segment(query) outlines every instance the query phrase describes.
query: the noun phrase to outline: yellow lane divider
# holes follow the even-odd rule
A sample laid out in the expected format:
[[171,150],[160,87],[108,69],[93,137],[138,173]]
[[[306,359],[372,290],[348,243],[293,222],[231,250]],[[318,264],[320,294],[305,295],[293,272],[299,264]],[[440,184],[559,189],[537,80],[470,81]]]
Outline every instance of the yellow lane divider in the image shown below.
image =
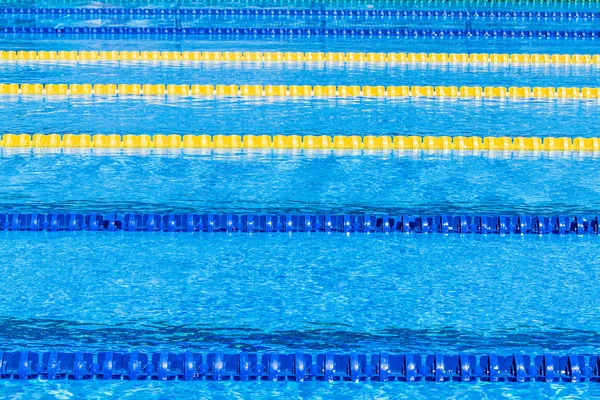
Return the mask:
[[434,86],[353,86],[267,85],[208,85],[120,84],[26,84],[0,84],[0,95],[23,95],[74,96],[87,95],[104,96],[108,95],[147,96],[210,96],[275,97],[322,97],[326,98],[369,97],[389,98],[406,97],[469,98],[555,99],[596,99],[600,97],[600,87],[532,87]]
[[232,61],[243,62],[330,62],[338,63],[355,62],[384,63],[421,63],[516,64],[582,64],[589,65],[600,64],[600,54],[531,54],[481,53],[417,53],[333,52],[257,52],[183,51],[35,51],[25,51],[0,51],[0,61],[127,61],[131,62],[146,61],[182,61],[197,62],[201,61],[224,62]]
[[209,149],[213,148],[234,149],[299,149],[322,150],[478,150],[503,151],[600,151],[600,138],[536,137],[512,137],[446,136],[347,136],[339,135],[335,136],[263,135],[179,135],[175,134],[165,135],[161,134],[151,135],[126,135],[50,134],[3,134],[0,139],[0,147],[11,148],[107,148],[120,149],[139,148],[143,149],[164,148],[186,148]]

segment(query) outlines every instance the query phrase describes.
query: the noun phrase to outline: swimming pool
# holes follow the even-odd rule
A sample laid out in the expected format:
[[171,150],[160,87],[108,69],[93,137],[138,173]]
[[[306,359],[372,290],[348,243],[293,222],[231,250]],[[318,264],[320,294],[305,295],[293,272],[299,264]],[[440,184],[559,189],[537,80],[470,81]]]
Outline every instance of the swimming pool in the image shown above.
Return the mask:
[[[125,0],[100,3],[0,1],[0,52],[0,72],[0,84],[20,84],[0,89],[0,252],[3,256],[0,311],[0,392],[4,397],[272,397],[541,397],[598,395],[597,257],[598,245],[598,100],[598,7],[591,3],[529,3],[340,1],[302,2],[153,1],[141,8]],[[131,58],[135,51],[177,52],[151,59]],[[506,147],[483,147],[487,137],[509,137]],[[185,52],[211,52],[201,60],[181,60]],[[209,229],[203,218],[217,215],[218,229]],[[481,60],[458,57],[462,54],[497,54]],[[491,96],[487,88],[506,88],[506,94]],[[490,378],[496,361],[501,383]],[[383,229],[387,216],[394,219],[394,229]],[[328,95],[319,95],[320,86],[333,86]],[[279,84],[286,87],[280,95],[269,95]],[[295,97],[294,86],[311,88]],[[101,59],[94,51],[116,52]],[[228,93],[216,85],[237,85]],[[331,232],[326,228],[329,215],[334,215]],[[417,383],[402,383],[413,373]],[[354,359],[361,366],[355,381]],[[335,59],[326,53],[350,53]],[[247,228],[250,215],[258,228]],[[98,231],[89,228],[101,217]],[[59,85],[90,84],[88,88]],[[550,378],[549,365],[558,372]]]

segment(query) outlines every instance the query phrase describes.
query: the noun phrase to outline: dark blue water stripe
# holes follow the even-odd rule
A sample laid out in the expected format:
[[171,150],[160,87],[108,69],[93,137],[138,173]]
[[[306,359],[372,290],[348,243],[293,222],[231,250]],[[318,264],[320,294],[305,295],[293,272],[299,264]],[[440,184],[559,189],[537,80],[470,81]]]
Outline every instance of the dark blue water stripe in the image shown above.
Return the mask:
[[471,29],[434,29],[390,28],[379,29],[365,28],[213,28],[203,28],[147,27],[0,27],[0,34],[75,34],[90,35],[103,34],[118,35],[122,34],[137,35],[223,35],[258,36],[327,36],[398,37],[476,37],[499,38],[600,38],[600,31],[531,30],[491,29],[487,30]]
[[341,9],[295,9],[273,8],[37,8],[15,7],[13,8],[0,8],[0,14],[27,15],[159,15],[211,15],[222,16],[233,15],[280,16],[335,17],[382,17],[411,18],[415,17],[428,18],[501,18],[510,19],[514,18],[537,19],[591,19],[600,18],[600,12],[572,11],[505,11],[483,10],[363,10]]
[[478,356],[463,353],[455,355],[435,354],[394,354],[382,353],[370,355],[354,353],[345,354],[323,353],[314,356],[300,351],[290,354],[268,353],[260,354],[243,352],[230,354],[216,352],[205,354],[190,352],[127,352],[111,351],[95,353],[82,351],[71,353],[52,351],[40,353],[27,351],[11,352],[0,352],[0,379],[15,379],[24,380],[40,378],[51,380],[65,379],[74,380],[151,380],[168,381],[172,380],[289,381],[344,381],[359,382],[372,381],[387,382],[391,381],[408,382],[420,381],[435,382],[455,381],[464,382],[482,381],[491,382],[523,382],[527,381],[564,382],[600,381],[600,359],[598,355],[555,354],[530,355],[516,354],[505,356],[493,354]]
[[463,234],[577,234],[600,234],[597,216],[555,216],[551,217],[537,216],[451,216],[447,215],[431,216],[411,216],[405,215],[396,217],[368,215],[333,215],[329,214],[313,215],[291,215],[183,214],[104,214],[64,214],[60,213],[38,214],[13,214],[0,214],[0,230],[15,231],[101,231],[224,232],[318,232],[367,233],[384,232]]

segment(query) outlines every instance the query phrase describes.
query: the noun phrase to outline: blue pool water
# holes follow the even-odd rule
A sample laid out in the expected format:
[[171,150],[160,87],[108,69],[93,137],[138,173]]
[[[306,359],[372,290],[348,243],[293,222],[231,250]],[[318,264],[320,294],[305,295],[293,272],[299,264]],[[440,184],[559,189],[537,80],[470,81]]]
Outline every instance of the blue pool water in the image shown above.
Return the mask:
[[6,48],[18,50],[22,49],[53,50],[139,50],[144,47],[160,51],[281,51],[402,52],[438,52],[475,53],[479,52],[498,53],[558,53],[577,54],[598,53],[600,41],[590,39],[532,38],[527,40],[515,38],[455,37],[420,37],[416,38],[398,37],[358,37],[312,36],[308,37],[270,36],[257,37],[245,35],[211,35],[185,36],[165,35],[164,37],[153,35],[106,34],[101,36],[71,35],[16,34],[0,34],[0,43]]
[[[548,136],[593,137],[597,135],[596,127],[600,120],[600,110],[597,100],[585,101],[539,100],[535,101],[424,99],[256,99],[154,98],[131,98],[127,100],[107,97],[63,99],[22,96],[6,99],[0,106],[0,130],[16,133],[95,133],[144,134],[150,132],[162,133],[197,134],[287,134],[313,135],[332,134],[364,135],[373,133],[391,135],[434,135],[442,133],[454,136]],[[532,113],[538,117],[532,120]]]
[[242,388],[238,382],[204,382],[200,383],[172,382],[140,382],[114,381],[110,383],[99,381],[92,381],[73,383],[59,383],[52,381],[41,381],[34,384],[8,381],[1,383],[4,392],[17,398],[28,398],[39,396],[40,392],[47,393],[50,398],[61,398],[83,397],[95,399],[112,398],[120,398],[132,396],[153,399],[162,399],[166,397],[189,398],[206,398],[227,399],[231,398],[258,399],[282,396],[290,398],[314,398],[367,399],[375,397],[381,398],[426,399],[435,396],[479,399],[483,396],[494,398],[512,397],[517,398],[553,398],[557,395],[574,398],[588,397],[597,395],[592,383],[569,386],[558,384],[520,386],[516,385],[497,385],[493,384],[465,385],[454,383],[438,386],[428,384],[408,385],[380,385],[371,383],[352,385],[342,382],[324,385],[318,382],[312,382],[298,385],[285,382],[252,382]]
[[[0,351],[159,351],[320,353],[329,352],[452,354],[598,354],[599,238],[595,235],[449,235],[277,233],[19,232],[0,231]],[[402,152],[131,150],[52,150],[0,148],[0,213],[44,213],[314,213],[416,215],[600,215],[598,153]],[[239,134],[446,135],[599,137],[600,109],[597,100],[333,99],[187,98],[3,96],[0,100],[0,133]],[[262,63],[132,63],[4,62],[0,62],[0,83],[98,83],[371,85],[598,86],[600,67],[576,65],[493,65]],[[1,398],[141,397],[146,398],[262,398],[266,397],[415,398],[448,397],[467,398],[600,397],[598,382],[456,383],[243,382],[65,381],[0,379]],[[200,35],[49,35],[0,33],[0,50],[325,51],[556,53],[600,54],[599,39],[545,38],[340,37]],[[89,17],[0,13],[0,26],[94,26],[409,27],[414,28],[599,30],[600,19],[454,18],[362,18],[242,16]],[[596,3],[527,3],[336,1],[284,1],[276,7],[314,9],[442,9],[598,11]],[[0,7],[136,7],[136,1],[77,2],[0,0]],[[204,1],[148,1],[147,7],[266,7],[271,2]]]
[[0,71],[4,82],[61,83],[68,81],[104,83],[151,84],[168,82],[174,84],[232,84],[287,85],[298,84],[315,86],[326,82],[331,85],[379,85],[383,86],[398,85],[439,85],[519,86],[526,80],[528,86],[542,86],[584,87],[594,80],[600,79],[600,66],[568,65],[488,65],[430,64],[422,65],[413,63],[409,64],[393,65],[370,63],[309,63],[229,62],[224,63],[210,62],[166,62],[162,63],[142,62],[63,62],[0,62]]
[[[2,291],[12,294],[0,302],[3,312],[3,343],[10,348],[101,349],[173,349],[275,351],[298,348],[316,352],[326,349],[337,351],[432,351],[499,352],[504,353],[540,351],[594,353],[598,339],[595,293],[598,266],[594,259],[599,247],[596,238],[560,237],[545,238],[491,237],[295,235],[254,236],[238,235],[190,236],[183,234],[3,234],[1,253],[13,262],[3,268]],[[386,384],[322,386],[297,384],[265,386],[266,382],[237,387],[200,383],[154,385],[147,383],[53,383],[24,384],[1,381],[7,393],[72,393],[124,396],[128,394],[147,393],[157,397],[170,396],[226,395],[231,389],[245,397],[289,393],[295,396],[331,395],[339,391],[341,396],[430,396],[434,393],[480,396],[507,393],[517,396],[597,393],[596,384],[548,385],[544,384],[510,385],[504,389],[483,383],[462,388],[450,383],[432,391],[431,384]]]
[[207,235],[126,233],[2,233],[2,253],[12,260],[10,267],[3,267],[2,291],[11,293],[10,301],[3,300],[3,341],[11,348],[23,347],[91,350],[136,348],[142,350],[190,348],[196,350],[284,351],[297,348],[314,353],[322,350],[401,353],[409,351],[502,353],[547,351],[585,353],[594,351],[600,325],[592,316],[596,311],[594,278],[600,269],[593,261],[598,250],[597,238],[577,237],[464,236],[458,237],[435,235],[365,235],[277,234],[269,235],[219,234]]
[[134,27],[157,27],[248,28],[381,28],[487,29],[548,30],[560,30],[591,31],[600,29],[600,18],[523,18],[471,17],[413,17],[393,16],[389,17],[367,16],[308,16],[222,15],[179,15],[175,16],[153,15],[71,15],[44,14],[40,15],[22,14],[0,14],[0,22],[3,26],[70,27],[113,27],[117,26]]
[[118,154],[108,152],[93,155],[88,151],[79,154],[25,153],[8,154],[5,148],[2,160],[3,191],[0,195],[0,207],[7,212],[68,212],[243,213],[334,213],[410,215],[456,214],[594,215],[600,209],[598,181],[593,175],[600,162],[598,156],[521,154],[458,154],[434,152],[375,153],[363,155],[348,153],[325,153],[253,152],[248,154],[222,151],[211,153],[187,153],[164,151],[162,155]]

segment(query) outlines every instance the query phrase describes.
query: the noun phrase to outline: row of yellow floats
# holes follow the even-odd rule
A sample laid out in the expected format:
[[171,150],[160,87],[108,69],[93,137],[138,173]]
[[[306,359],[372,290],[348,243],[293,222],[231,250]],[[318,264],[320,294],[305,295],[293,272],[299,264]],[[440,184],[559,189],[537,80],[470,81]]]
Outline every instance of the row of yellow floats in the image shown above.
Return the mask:
[[118,84],[0,84],[0,95],[60,95],[64,96],[91,95],[132,95],[155,96],[223,96],[276,97],[416,97],[505,98],[540,99],[558,98],[567,99],[597,99],[600,95],[600,87],[558,87],[510,87],[452,86],[350,86],[270,85],[210,85]]
[[23,51],[0,51],[0,60],[11,61],[183,61],[288,62],[362,62],[395,63],[487,63],[512,64],[600,64],[600,54],[508,54],[486,53],[420,53],[330,52],[246,52],[158,51]]
[[534,137],[500,137],[458,136],[454,137],[446,136],[346,136],[338,135],[334,136],[264,135],[183,135],[122,135],[54,134],[4,134],[0,139],[0,146],[15,148],[113,148],[117,149],[136,148],[207,148],[242,149],[284,149],[345,150],[481,150],[504,151],[600,151],[600,138]]

